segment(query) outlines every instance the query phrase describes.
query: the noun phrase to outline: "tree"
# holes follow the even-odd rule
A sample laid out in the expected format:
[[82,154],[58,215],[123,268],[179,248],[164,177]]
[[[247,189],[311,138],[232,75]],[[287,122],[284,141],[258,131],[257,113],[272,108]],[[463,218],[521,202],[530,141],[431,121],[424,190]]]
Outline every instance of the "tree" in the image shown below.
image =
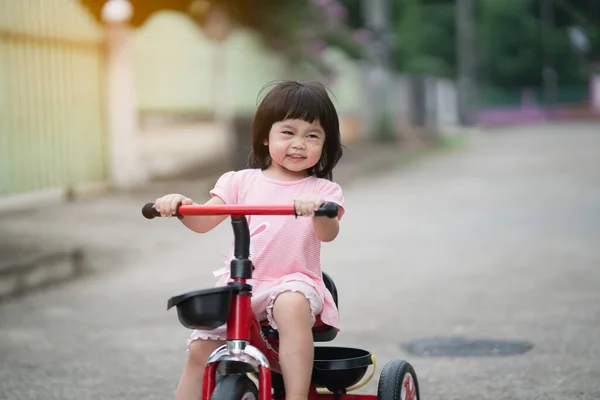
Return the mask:
[[[354,58],[360,58],[364,43],[354,37],[352,30],[345,25],[347,11],[343,5],[335,0],[328,1],[310,0],[254,0],[250,1],[228,0],[129,0],[135,11],[130,23],[134,27],[140,27],[154,13],[164,10],[178,11],[189,15],[202,27],[213,7],[220,7],[226,11],[234,23],[257,32],[267,47],[285,55],[292,61],[298,62],[306,61],[321,69],[326,74],[330,68],[323,64],[318,55],[326,43],[338,47]],[[101,10],[106,0],[80,0],[97,20],[102,23]]]
[[478,31],[478,48],[481,61],[480,68],[489,84],[499,86],[542,86],[542,72],[545,62],[556,71],[561,84],[579,84],[587,81],[588,77],[586,60],[578,54],[569,37],[568,27],[572,25],[572,20],[560,5],[565,3],[557,3],[554,13],[556,22],[542,31],[539,0],[499,2],[495,0],[483,0]]
[[554,0],[556,8],[555,17],[555,24],[557,27],[567,29],[574,26],[580,27],[589,40],[589,52],[585,55],[590,62],[600,62],[600,3],[595,0]]
[[538,18],[529,11],[527,2],[500,2],[493,0],[483,0],[478,28],[477,43],[480,62],[480,71],[487,83],[493,86],[518,86],[541,85],[541,73],[543,66],[540,42],[540,27]]
[[[576,84],[587,80],[587,61],[600,60],[600,2],[585,0],[554,0],[554,26],[542,35],[540,10],[541,0],[504,1],[498,0],[476,0],[475,5],[476,35],[476,60],[479,78],[485,80],[490,86],[538,86],[542,84],[542,71],[545,60],[555,69],[562,84]],[[454,0],[402,0],[399,6],[395,29],[399,44],[394,58],[396,71],[407,73],[422,73],[454,77],[456,73],[456,31],[455,27],[456,7]],[[573,25],[582,27],[590,41],[590,51],[587,58],[578,53],[569,36],[569,30]]]
[[440,76],[454,76],[456,72],[456,54],[455,7],[453,1],[438,1],[413,0],[402,2],[395,25],[395,31],[398,37],[399,44],[396,50],[394,58],[394,65],[397,71],[412,73],[422,73]]

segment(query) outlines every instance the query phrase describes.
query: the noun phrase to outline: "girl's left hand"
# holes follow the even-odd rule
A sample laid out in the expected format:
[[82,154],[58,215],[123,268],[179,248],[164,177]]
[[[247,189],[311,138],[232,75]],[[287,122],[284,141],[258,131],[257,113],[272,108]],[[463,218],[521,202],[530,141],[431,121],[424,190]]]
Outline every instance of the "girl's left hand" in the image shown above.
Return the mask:
[[294,202],[296,213],[300,216],[314,216],[314,212],[326,201],[321,197],[314,194],[305,194],[295,198]]

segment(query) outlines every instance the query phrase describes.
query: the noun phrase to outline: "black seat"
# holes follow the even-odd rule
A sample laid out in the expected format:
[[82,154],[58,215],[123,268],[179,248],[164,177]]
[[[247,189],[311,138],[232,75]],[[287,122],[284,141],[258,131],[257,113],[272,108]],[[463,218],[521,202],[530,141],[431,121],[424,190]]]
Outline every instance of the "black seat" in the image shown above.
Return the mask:
[[339,310],[338,299],[338,293],[335,284],[333,280],[329,275],[324,272],[323,271],[322,275],[324,283],[326,287],[332,295],[334,301],[337,309]]
[[[337,335],[337,329],[325,324],[320,320],[320,316],[317,316],[317,320],[312,330],[313,334],[313,340],[316,342],[328,342],[333,340]],[[326,287],[332,295],[335,305],[339,310],[337,289],[333,280],[329,275],[323,272],[323,280]],[[269,325],[265,323],[262,327],[262,331],[265,336],[274,339],[278,339],[278,332]]]

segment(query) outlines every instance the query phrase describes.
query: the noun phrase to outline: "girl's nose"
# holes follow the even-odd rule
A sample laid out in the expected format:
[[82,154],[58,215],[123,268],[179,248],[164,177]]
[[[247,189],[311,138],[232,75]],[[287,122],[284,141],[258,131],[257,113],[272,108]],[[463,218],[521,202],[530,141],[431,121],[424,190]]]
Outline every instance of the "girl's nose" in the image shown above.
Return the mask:
[[294,141],[293,146],[295,148],[302,149],[306,146],[305,145],[304,139],[301,139],[299,138]]

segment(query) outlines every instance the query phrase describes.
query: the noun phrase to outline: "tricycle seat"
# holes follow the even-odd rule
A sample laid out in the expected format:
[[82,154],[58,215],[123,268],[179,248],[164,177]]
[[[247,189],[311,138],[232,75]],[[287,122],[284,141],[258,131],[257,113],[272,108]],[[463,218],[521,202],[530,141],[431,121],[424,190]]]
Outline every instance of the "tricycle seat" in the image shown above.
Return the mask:
[[[329,325],[324,324],[321,320],[320,316],[316,316],[316,321],[312,329],[313,335],[313,340],[316,342],[328,342],[333,340],[337,335],[337,330]],[[332,295],[335,305],[339,310],[337,289],[333,280],[329,275],[323,272],[323,280],[327,289],[329,290]],[[268,321],[261,321],[262,332],[267,338],[278,339],[278,332],[269,325]]]
[[[312,329],[313,337],[313,342],[328,342],[333,340],[337,335],[337,330],[330,326],[325,324],[321,321],[320,316],[317,316],[315,324]],[[261,326],[263,334],[268,338],[274,339],[278,339],[278,332],[269,325],[268,321],[264,320],[266,321],[261,321]]]

